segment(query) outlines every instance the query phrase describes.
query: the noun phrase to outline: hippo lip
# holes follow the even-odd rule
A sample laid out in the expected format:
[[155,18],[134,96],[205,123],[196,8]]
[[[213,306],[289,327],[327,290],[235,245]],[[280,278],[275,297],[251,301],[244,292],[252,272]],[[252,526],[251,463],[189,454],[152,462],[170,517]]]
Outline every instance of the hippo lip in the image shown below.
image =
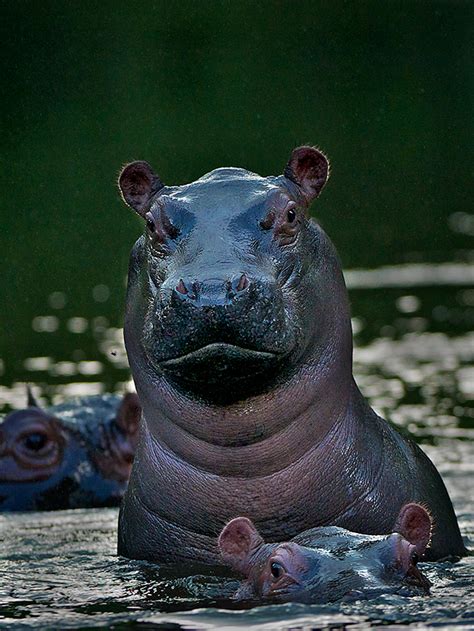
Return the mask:
[[280,353],[265,351],[259,351],[227,343],[211,343],[185,354],[179,356],[164,360],[159,364],[163,367],[176,367],[183,363],[190,361],[204,361],[209,357],[217,355],[225,355],[237,357],[244,359],[274,360]]

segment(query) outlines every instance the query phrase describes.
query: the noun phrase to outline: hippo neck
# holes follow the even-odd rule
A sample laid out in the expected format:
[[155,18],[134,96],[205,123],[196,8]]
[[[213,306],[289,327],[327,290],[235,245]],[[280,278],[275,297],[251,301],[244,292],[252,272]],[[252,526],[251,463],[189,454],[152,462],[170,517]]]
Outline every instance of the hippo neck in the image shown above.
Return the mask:
[[350,355],[343,358],[330,347],[318,360],[303,363],[289,380],[258,396],[226,406],[207,404],[183,394],[164,378],[149,374],[148,378],[136,384],[143,407],[150,447],[167,452],[199,469],[218,475],[251,477],[267,475],[283,469],[314,447],[324,442],[336,424],[344,420],[356,387],[352,379]]

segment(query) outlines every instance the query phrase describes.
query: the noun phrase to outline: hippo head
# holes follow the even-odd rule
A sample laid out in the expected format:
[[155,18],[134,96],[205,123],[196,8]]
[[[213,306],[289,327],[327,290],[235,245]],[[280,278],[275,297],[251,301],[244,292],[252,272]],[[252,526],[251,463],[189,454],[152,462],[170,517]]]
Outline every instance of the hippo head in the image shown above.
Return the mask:
[[322,230],[308,218],[308,206],[320,193],[328,178],[330,165],[323,153],[311,147],[300,147],[293,152],[282,176],[262,177],[241,168],[218,168],[188,185],[164,186],[147,162],[133,162],[124,168],[119,178],[119,186],[124,199],[146,222],[146,233],[136,243],[131,259],[125,330],[127,349],[134,374],[147,369],[153,376],[164,375],[175,384],[204,396],[238,398],[248,394],[283,372],[290,371],[310,354],[323,353],[334,341],[334,327],[343,319],[345,339],[349,320],[342,277],[333,247]]
[[30,407],[9,413],[0,424],[0,510],[36,510],[70,508],[118,503],[124,491],[130,472],[136,438],[136,431],[141,409],[135,394],[125,395],[116,417],[105,425],[95,428],[94,440],[86,432],[40,408],[29,392],[28,401]]
[[392,534],[384,536],[362,535],[336,527],[318,528],[308,531],[286,543],[265,543],[250,520],[241,516],[229,522],[221,532],[218,543],[222,558],[226,564],[246,577],[234,598],[240,600],[258,600],[278,602],[303,602],[307,603],[326,602],[345,599],[374,597],[386,592],[409,593],[425,593],[429,591],[429,582],[421,573],[417,565],[429,542],[431,533],[431,518],[427,511],[419,504],[408,504],[402,508]]

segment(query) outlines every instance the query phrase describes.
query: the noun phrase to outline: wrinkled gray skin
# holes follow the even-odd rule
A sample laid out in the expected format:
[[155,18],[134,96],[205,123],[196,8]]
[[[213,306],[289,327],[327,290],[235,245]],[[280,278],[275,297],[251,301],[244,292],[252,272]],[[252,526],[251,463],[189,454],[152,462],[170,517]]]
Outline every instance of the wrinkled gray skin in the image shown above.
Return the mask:
[[368,534],[389,533],[401,506],[411,501],[429,504],[434,520],[434,535],[427,559],[465,554],[454,511],[441,478],[425,453],[369,408],[352,377],[352,339],[348,298],[336,250],[320,226],[308,218],[307,208],[326,182],[329,167],[322,153],[303,146],[294,151],[282,177],[263,177],[239,168],[219,168],[188,185],[165,187],[146,162],[131,163],[122,172],[119,182],[124,199],[147,221],[146,233],[136,243],[131,254],[125,324],[126,347],[143,414],[135,461],[119,520],[119,554],[157,562],[217,562],[216,537],[226,522],[235,515],[248,515],[267,541],[285,541],[314,526],[333,525]]
[[396,593],[406,595],[417,595],[429,592],[430,583],[417,567],[418,560],[424,552],[429,541],[431,527],[430,516],[424,508],[416,504],[411,504],[402,508],[402,518],[393,534],[380,536],[354,533],[338,527],[327,527],[315,528],[304,532],[287,542],[266,544],[251,521],[242,517],[232,520],[222,531],[218,543],[223,562],[243,577],[240,587],[234,596],[235,600],[271,602],[293,602],[316,603],[375,597],[385,593]]

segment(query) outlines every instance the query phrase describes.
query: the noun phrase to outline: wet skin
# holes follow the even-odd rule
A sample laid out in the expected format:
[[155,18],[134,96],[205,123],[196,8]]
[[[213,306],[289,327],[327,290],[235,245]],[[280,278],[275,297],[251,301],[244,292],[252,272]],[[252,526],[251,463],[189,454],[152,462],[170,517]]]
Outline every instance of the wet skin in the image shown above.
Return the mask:
[[143,217],[147,227],[131,253],[125,321],[125,340],[132,373],[144,411],[135,463],[119,519],[119,552],[126,556],[161,562],[219,562],[215,539],[226,522],[237,514],[249,515],[267,541],[283,541],[315,526],[336,525],[353,531],[375,534],[389,533],[401,507],[410,501],[429,504],[437,527],[428,554],[433,559],[465,552],[451,502],[439,474],[422,451],[370,408],[352,378],[352,338],[348,298],[336,250],[320,226],[308,217],[308,206],[319,194],[328,177],[328,163],[323,154],[309,147],[295,149],[282,177],[262,177],[239,168],[218,169],[187,185],[165,187],[146,162],[133,163],[124,168],[119,183],[125,201]]
[[268,544],[262,538],[251,521],[242,517],[232,520],[222,531],[218,544],[224,562],[237,572],[245,577],[234,597],[237,600],[271,602],[290,602],[317,603],[375,597],[385,593],[397,593],[407,595],[428,593],[430,583],[417,567],[418,562],[425,552],[431,532],[431,518],[424,508],[415,504],[404,506],[397,524],[397,532],[383,536],[358,534],[338,527],[328,527],[316,528],[302,533],[288,542]]
[[8,414],[0,424],[0,511],[54,510],[59,509],[110,506],[119,505],[127,486],[134,454],[141,408],[136,394],[128,394],[124,396],[106,395],[83,397],[43,410],[33,401],[29,401],[30,407]]

